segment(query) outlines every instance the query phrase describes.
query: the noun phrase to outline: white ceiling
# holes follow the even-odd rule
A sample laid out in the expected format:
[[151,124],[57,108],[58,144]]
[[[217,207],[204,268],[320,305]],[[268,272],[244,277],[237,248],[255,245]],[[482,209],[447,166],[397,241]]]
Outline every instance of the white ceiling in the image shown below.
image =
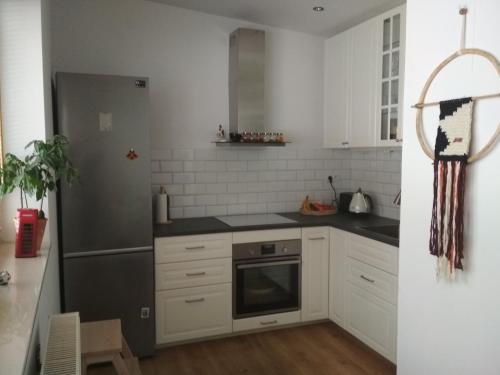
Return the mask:
[[[244,20],[255,23],[289,29],[317,35],[330,36],[403,3],[406,0],[150,0],[157,2],[217,15]],[[325,11],[320,13],[315,12],[311,9],[317,5],[325,7]]]

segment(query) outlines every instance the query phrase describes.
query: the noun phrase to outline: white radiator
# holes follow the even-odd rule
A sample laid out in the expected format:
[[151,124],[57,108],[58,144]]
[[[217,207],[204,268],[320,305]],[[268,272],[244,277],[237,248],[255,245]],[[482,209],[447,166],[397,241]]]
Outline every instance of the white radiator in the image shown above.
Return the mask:
[[80,335],[80,320],[79,315],[76,311],[75,313],[70,313],[54,315],[50,317],[47,338],[46,351],[42,366],[41,375],[81,375],[81,358]]

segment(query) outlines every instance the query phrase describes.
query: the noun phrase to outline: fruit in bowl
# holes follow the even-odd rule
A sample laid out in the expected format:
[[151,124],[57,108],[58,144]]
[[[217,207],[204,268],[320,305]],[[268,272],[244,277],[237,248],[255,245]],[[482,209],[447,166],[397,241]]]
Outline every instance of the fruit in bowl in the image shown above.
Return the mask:
[[336,213],[337,209],[335,205],[323,204],[319,202],[311,201],[307,195],[301,204],[300,211],[302,214],[306,214],[312,215],[317,214],[319,215],[324,214],[324,215]]

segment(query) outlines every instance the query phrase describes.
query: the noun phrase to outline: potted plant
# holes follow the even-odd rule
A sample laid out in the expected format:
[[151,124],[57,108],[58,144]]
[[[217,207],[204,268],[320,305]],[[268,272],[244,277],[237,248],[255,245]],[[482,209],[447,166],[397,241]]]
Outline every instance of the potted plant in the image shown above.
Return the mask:
[[0,167],[0,197],[13,192],[17,187],[20,191],[21,210],[28,208],[28,196],[35,197],[39,204],[40,209],[38,210],[37,227],[36,250],[39,250],[42,241],[47,219],[43,210],[43,203],[48,191],[54,191],[58,180],[62,179],[71,184],[77,177],[78,173],[66,155],[67,138],[56,134],[53,138],[45,141],[37,140],[28,143],[25,148],[33,148],[31,153],[25,156],[23,160],[12,154],[8,153],[5,156],[3,166]]

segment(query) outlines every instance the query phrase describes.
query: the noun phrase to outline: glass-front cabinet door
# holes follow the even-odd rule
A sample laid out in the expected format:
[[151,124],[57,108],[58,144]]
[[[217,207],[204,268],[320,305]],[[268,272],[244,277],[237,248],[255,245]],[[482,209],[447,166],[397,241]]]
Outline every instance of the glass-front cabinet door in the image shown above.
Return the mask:
[[402,141],[402,103],[403,81],[405,26],[405,16],[404,5],[384,14],[380,18],[380,42],[378,45],[380,66],[379,73],[379,83],[380,97],[377,118],[377,146],[390,146],[401,145]]

